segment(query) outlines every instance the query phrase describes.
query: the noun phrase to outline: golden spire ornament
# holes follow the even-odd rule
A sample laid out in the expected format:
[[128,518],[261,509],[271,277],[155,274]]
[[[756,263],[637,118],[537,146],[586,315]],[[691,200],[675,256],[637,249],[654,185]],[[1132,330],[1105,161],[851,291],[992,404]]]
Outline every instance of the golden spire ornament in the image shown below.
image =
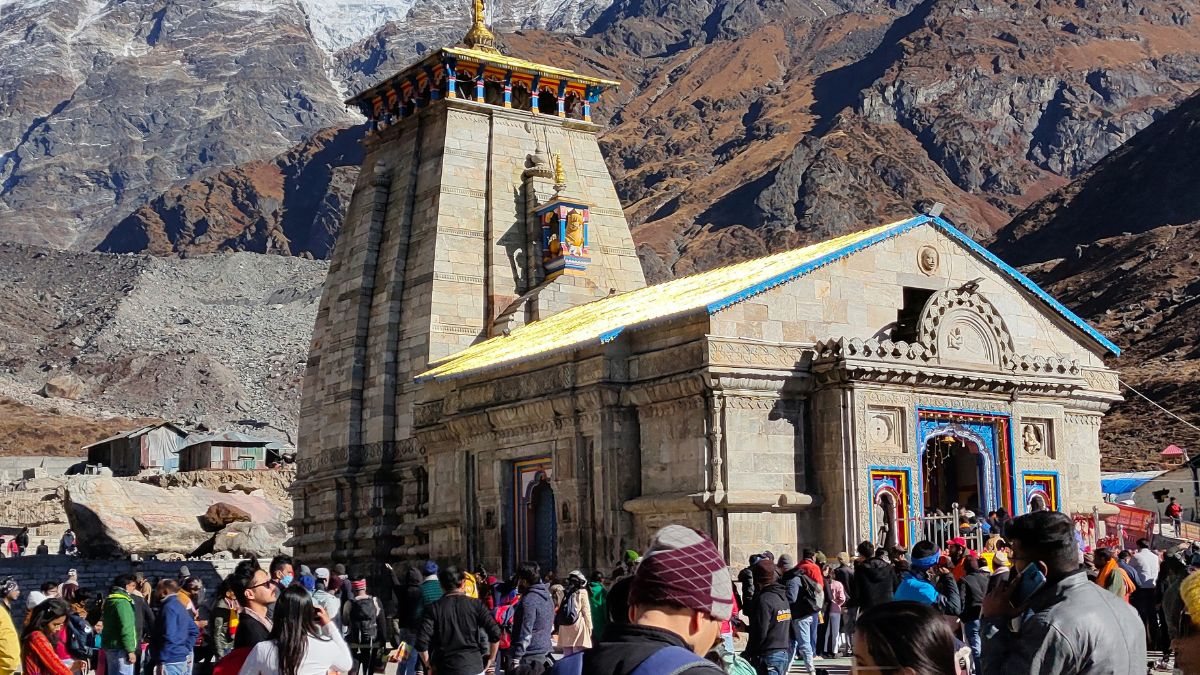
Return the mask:
[[554,186],[556,192],[560,192],[566,188],[566,180],[560,153],[555,153],[554,158],[554,177],[555,181]]
[[499,50],[495,46],[495,35],[487,28],[483,0],[474,0],[473,24],[462,40],[468,48],[483,52],[499,54]]

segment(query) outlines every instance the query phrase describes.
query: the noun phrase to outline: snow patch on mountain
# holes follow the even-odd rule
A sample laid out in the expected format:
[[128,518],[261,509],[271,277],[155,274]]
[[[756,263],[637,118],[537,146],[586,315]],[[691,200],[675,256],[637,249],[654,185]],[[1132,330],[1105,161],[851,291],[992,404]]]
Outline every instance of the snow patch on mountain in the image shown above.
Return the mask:
[[[310,29],[318,45],[327,52],[331,53],[355,43],[371,34],[390,21],[402,21],[417,0],[300,0],[310,20]],[[465,1],[461,3],[465,15],[468,7]]]

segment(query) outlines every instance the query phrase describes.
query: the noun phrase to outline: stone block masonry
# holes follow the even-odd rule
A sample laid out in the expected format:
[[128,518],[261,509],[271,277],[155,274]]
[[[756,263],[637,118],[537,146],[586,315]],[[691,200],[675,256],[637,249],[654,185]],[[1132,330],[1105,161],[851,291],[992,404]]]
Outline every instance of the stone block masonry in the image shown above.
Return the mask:
[[68,570],[77,570],[80,588],[90,589],[102,593],[107,593],[114,578],[120,574],[141,571],[149,579],[154,580],[166,578],[179,579],[181,567],[186,566],[191,576],[199,577],[203,581],[208,597],[215,592],[223,579],[235,569],[240,560],[187,560],[178,562],[156,561],[91,560],[61,555],[49,555],[0,559],[0,579],[12,576],[20,586],[21,594],[16,607],[24,609],[28,592],[39,589],[45,581],[66,582]]

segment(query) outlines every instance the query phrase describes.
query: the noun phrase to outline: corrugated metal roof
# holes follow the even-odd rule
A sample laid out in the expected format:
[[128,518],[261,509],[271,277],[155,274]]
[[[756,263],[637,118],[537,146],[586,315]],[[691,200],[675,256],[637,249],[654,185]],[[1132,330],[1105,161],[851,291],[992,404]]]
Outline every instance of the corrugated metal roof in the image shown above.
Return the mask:
[[283,450],[290,448],[284,443],[273,438],[257,437],[235,431],[228,431],[214,434],[198,434],[188,437],[180,450],[202,443],[214,442],[235,443],[254,445],[261,445],[269,449]]
[[1005,263],[941,218],[922,215],[906,220],[846,235],[813,245],[696,274],[574,307],[471,346],[439,362],[416,379],[421,380],[447,379],[518,362],[533,357],[609,342],[625,330],[704,310],[711,314],[797,278],[832,262],[923,225],[931,224],[962,243],[1032,293],[1110,352],[1119,355],[1119,348],[1018,271]]
[[181,428],[169,422],[165,422],[157,424],[150,425],[119,433],[104,439],[82,447],[85,450],[95,446],[101,445],[112,441],[124,438],[135,438],[162,427],[169,427],[174,430],[180,435],[186,435],[186,432]]

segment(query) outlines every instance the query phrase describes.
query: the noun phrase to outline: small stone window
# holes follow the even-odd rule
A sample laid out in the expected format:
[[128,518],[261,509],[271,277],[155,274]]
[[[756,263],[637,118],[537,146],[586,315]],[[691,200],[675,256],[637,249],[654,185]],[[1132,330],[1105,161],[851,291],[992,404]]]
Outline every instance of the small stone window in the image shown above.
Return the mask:
[[908,287],[903,287],[903,304],[898,312],[896,324],[892,332],[892,340],[913,343],[918,341],[920,317],[926,304],[935,291],[928,289]]

